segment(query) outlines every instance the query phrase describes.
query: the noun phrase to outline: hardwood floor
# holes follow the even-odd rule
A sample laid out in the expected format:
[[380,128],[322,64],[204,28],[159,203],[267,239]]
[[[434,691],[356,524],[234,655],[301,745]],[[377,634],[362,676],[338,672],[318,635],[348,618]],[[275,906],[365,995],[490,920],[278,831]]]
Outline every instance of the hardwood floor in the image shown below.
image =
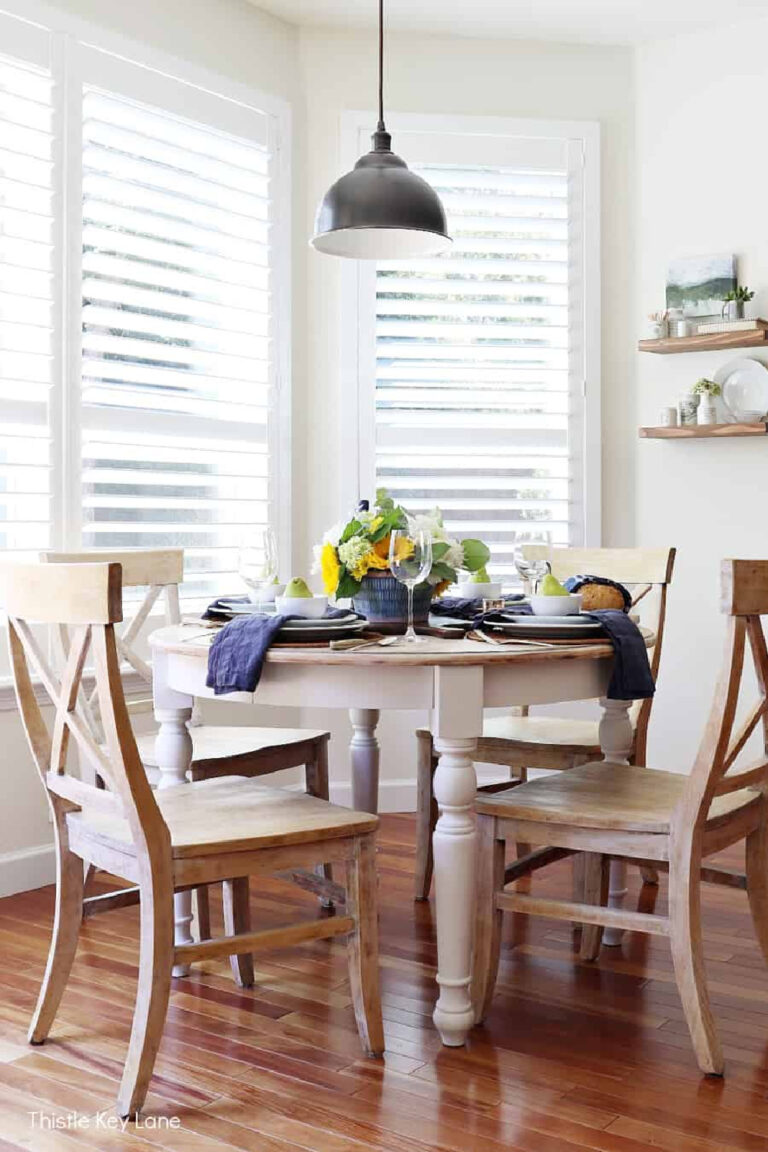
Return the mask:
[[[85,922],[72,978],[49,1042],[39,1049],[26,1046],[25,1035],[43,972],[53,909],[52,888],[0,900],[0,1152],[24,1147],[38,1152],[123,1151],[211,1152],[233,1148],[248,1152],[364,1152],[426,1152],[429,1148],[461,1152],[575,1152],[581,1148],[612,1152],[711,1152],[768,1150],[768,975],[751,928],[744,892],[705,887],[705,942],[711,991],[726,1056],[726,1080],[704,1080],[697,1069],[675,988],[666,940],[629,936],[620,949],[603,949],[598,964],[580,964],[569,929],[561,924],[507,916],[498,991],[485,1026],[472,1034],[468,1049],[443,1049],[431,1025],[436,954],[431,905],[414,905],[411,898],[415,855],[413,817],[383,817],[379,846],[382,968],[387,1055],[384,1061],[367,1061],[361,1053],[348,989],[344,943],[332,940],[256,958],[257,989],[241,992],[232,981],[227,961],[208,963],[187,979],[175,980],[167,1024],[142,1126],[121,1128],[112,1111],[128,1037],[136,976],[137,909],[119,910]],[[303,907],[309,916],[320,914],[311,895],[272,881],[251,898],[254,927],[276,926]],[[569,895],[570,873],[566,862],[535,876],[535,889],[547,895]],[[640,882],[633,869],[628,904],[638,908]],[[656,892],[646,887],[639,899],[646,911]],[[657,899],[667,899],[664,878]]]

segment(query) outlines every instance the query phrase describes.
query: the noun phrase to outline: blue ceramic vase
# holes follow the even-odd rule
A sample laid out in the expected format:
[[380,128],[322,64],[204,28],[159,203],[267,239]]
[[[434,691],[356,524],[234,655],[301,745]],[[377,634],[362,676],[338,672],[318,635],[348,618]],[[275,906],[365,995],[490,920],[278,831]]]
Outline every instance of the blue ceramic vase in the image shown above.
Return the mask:
[[[407,588],[387,571],[369,573],[362,579],[360,591],[352,598],[354,610],[368,618],[372,627],[381,632],[389,634],[403,634],[407,626]],[[433,588],[425,582],[414,588],[414,625],[427,625],[430,604],[433,597]]]

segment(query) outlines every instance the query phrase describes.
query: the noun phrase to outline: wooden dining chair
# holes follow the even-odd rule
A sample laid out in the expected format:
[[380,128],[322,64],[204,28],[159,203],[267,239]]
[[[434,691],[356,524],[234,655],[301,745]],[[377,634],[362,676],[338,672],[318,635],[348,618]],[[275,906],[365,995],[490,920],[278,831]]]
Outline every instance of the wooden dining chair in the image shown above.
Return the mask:
[[[14,566],[7,572],[6,602],[16,695],[31,750],[48,798],[54,826],[57,860],[56,912],[49,958],[28,1041],[41,1045],[49,1034],[73,964],[82,916],[84,861],[136,884],[140,893],[140,952],[138,986],[129,1046],[117,1101],[121,1117],[135,1117],[144,1103],[164,1025],[174,964],[238,954],[244,983],[253,983],[252,951],[347,935],[351,991],[363,1049],[370,1055],[380,1055],[384,1047],[378,981],[374,849],[377,817],[340,808],[313,796],[263,786],[242,777],[220,778],[152,791],[139,755],[124,698],[115,625],[122,619],[120,564]],[[345,914],[252,933],[250,928],[247,877],[330,860],[345,864],[347,879]],[[174,892],[220,881],[233,891],[234,921],[227,936],[174,947]],[[47,661],[30,622],[67,626],[71,637],[68,658],[60,681]],[[78,698],[84,667],[92,659],[105,743],[96,743]],[[73,741],[82,760],[94,765],[107,787],[101,789],[69,772],[68,753]],[[31,676],[37,677],[55,709],[51,731],[47,728]]]
[[[527,707],[516,708],[503,715],[486,716],[474,760],[508,768],[509,779],[524,782],[528,769],[567,770],[601,757],[598,720],[557,717],[550,715],[531,715]],[[543,545],[525,545],[522,549],[528,560],[546,560],[558,581],[580,574],[608,577],[632,589],[633,611],[643,603],[643,623],[655,634],[655,643],[649,654],[654,681],[658,677],[665,626],[668,587],[671,582],[676,550],[672,548],[555,548]],[[433,780],[437,762],[430,729],[417,730],[417,858],[414,884],[416,900],[428,899],[433,871],[432,838],[438,815],[433,792]],[[631,763],[645,764],[652,699],[634,702],[629,714],[634,733]],[[480,786],[479,793],[492,793],[510,787],[508,782]],[[655,870],[648,868],[643,873],[645,880],[657,881]]]
[[[473,998],[479,1022],[489,1011],[498,967],[503,912],[511,911],[582,923],[581,958],[597,958],[604,926],[669,936],[676,980],[699,1066],[705,1074],[723,1074],[723,1058],[707,994],[702,941],[700,883],[704,881],[746,888],[758,941],[768,962],[768,653],[760,616],[768,615],[768,561],[726,560],[722,566],[723,611],[728,614],[725,653],[709,719],[690,775],[595,761],[478,800],[480,863],[473,983]],[[669,910],[666,916],[606,908],[607,864],[612,858],[650,864],[669,873]],[[510,889],[509,883],[574,851],[586,854],[587,878],[585,903],[548,899]],[[751,649],[758,687],[758,700],[734,730],[747,640]],[[708,857],[742,840],[746,842],[746,872],[742,875],[706,862]],[[505,878],[505,839],[546,846],[517,861]],[[762,733],[763,755],[743,768],[735,762],[759,724]]]
[[[193,748],[190,778],[194,781],[234,775],[255,778],[296,767],[304,767],[306,793],[327,800],[329,796],[328,773],[328,743],[331,735],[326,731],[285,728],[219,726],[203,723],[194,715],[189,727]],[[127,704],[131,716],[152,711],[152,668],[137,649],[141,632],[157,604],[164,601],[165,624],[180,623],[179,586],[183,578],[184,554],[182,548],[116,551],[41,552],[40,562],[52,564],[111,562],[122,565],[123,589],[147,589],[137,601],[132,617],[125,622],[116,642],[121,661],[131,667],[149,689],[148,696],[132,698]],[[318,866],[318,879],[298,872],[294,882],[317,891],[327,907],[338,890],[333,883],[330,864]],[[150,774],[156,774],[159,767],[155,749],[155,732],[135,736],[141,760]],[[96,740],[101,740],[98,693],[94,687],[81,701]],[[210,913],[207,887],[199,887],[196,893],[198,925],[201,937],[210,936]],[[115,893],[85,900],[86,915],[97,902],[121,905],[124,899]],[[61,648],[66,656],[69,643],[65,628],[60,629]]]

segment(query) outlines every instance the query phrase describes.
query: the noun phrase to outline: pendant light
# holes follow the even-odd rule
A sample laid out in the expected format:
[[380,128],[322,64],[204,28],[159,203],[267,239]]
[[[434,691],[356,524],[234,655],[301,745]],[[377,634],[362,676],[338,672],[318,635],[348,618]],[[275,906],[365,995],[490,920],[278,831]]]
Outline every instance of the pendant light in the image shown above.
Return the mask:
[[324,253],[354,259],[377,260],[428,256],[446,251],[452,242],[448,235],[445,211],[437,194],[425,180],[410,171],[404,161],[391,151],[391,137],[385,128],[383,104],[383,57],[384,51],[383,0],[379,0],[379,58],[378,123],[372,138],[373,149],[359,159],[353,170],[341,177],[327,192],[318,209],[312,246]]

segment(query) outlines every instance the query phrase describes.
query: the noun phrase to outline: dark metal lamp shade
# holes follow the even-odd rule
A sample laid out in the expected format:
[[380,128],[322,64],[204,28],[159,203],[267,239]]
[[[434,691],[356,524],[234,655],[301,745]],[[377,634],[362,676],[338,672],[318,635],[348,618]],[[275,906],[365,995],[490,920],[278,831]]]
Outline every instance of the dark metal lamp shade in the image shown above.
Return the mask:
[[319,252],[355,259],[379,260],[428,256],[446,251],[452,242],[447,233],[446,215],[439,197],[427,182],[409,170],[405,162],[391,151],[391,138],[387,132],[379,130],[373,136],[373,150],[359,159],[352,171],[344,175],[328,190],[319,207],[312,244]]

